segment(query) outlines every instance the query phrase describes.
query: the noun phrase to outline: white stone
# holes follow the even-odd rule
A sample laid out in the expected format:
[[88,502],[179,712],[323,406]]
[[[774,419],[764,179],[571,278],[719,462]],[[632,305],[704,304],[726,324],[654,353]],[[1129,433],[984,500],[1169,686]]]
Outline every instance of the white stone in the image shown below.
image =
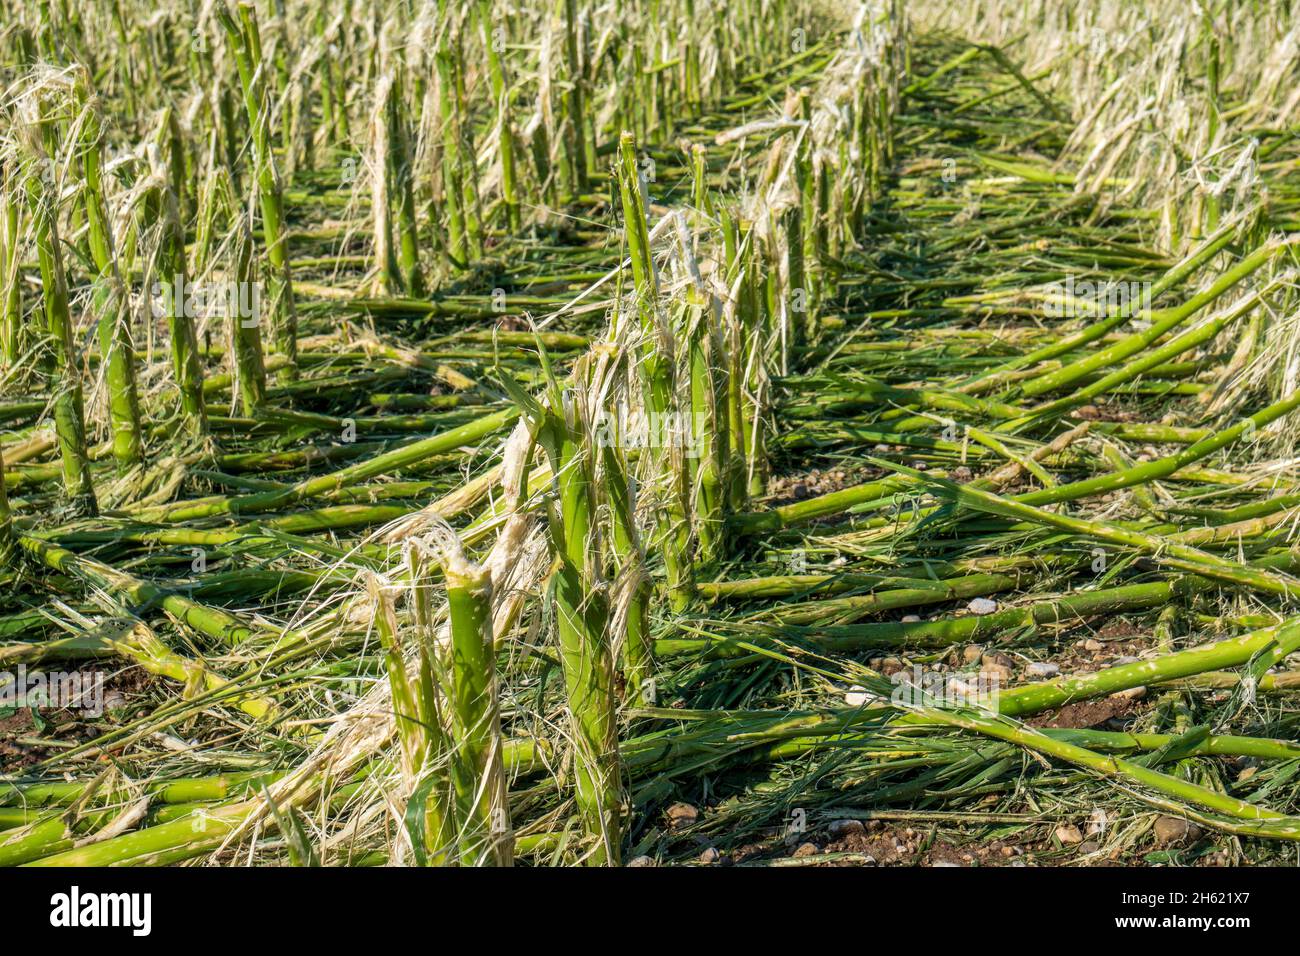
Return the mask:
[[865,827],[862,821],[854,819],[842,819],[833,821],[828,826],[828,833],[834,839],[841,839],[850,835],[859,835],[865,833]]
[[860,707],[878,699],[877,695],[870,692],[860,685],[853,685],[849,689],[845,696],[845,703],[851,707]]

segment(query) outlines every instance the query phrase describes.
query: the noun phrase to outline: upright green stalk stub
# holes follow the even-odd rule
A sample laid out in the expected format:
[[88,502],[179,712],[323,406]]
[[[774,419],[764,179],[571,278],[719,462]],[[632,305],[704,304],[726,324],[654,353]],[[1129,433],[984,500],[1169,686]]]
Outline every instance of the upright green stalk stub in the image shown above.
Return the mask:
[[587,85],[584,68],[578,0],[562,0],[564,15],[564,50],[568,83],[565,98],[566,115],[564,151],[571,195],[578,196],[586,189],[595,138],[587,136],[588,119],[585,101]]
[[513,834],[510,824],[502,757],[491,610],[492,581],[487,570],[466,560],[457,550],[443,554],[451,636],[451,716],[456,750],[452,763],[459,810],[461,862],[467,865],[509,865],[513,857]]
[[262,220],[262,235],[269,267],[266,272],[269,307],[276,348],[289,359],[281,374],[290,379],[297,378],[297,319],[290,266],[291,260],[282,189],[272,148],[270,124],[271,117],[266,88],[266,73],[255,10],[250,3],[240,3],[238,23],[223,6],[218,6],[217,15],[227,36],[238,70],[250,132],[254,165],[254,177]]
[[19,271],[20,261],[19,251],[21,244],[19,187],[13,164],[0,159],[0,368],[7,370],[14,369],[19,361],[23,346],[24,332],[22,321],[22,295]]
[[[199,442],[207,437],[208,427],[203,390],[203,376],[197,337],[188,304],[188,276],[184,228],[180,220],[179,204],[160,151],[155,144],[149,150],[155,187],[149,198],[148,211],[156,217],[160,231],[156,271],[171,340],[171,355],[174,376],[179,389],[182,422],[189,439]],[[159,126],[160,137],[169,128],[169,111],[165,110]]]
[[[262,407],[266,398],[266,375],[260,316],[253,309],[244,309],[245,299],[241,296],[238,308],[233,302],[228,302],[227,319],[230,339],[233,345],[233,361],[243,413],[252,418]],[[249,290],[248,304],[253,303],[251,293],[256,287],[257,276],[253,247],[253,239],[246,215],[234,201],[233,188],[226,170],[222,170],[222,188],[225,193],[225,210],[233,232],[229,254],[234,266],[235,279],[239,288]]]
[[451,37],[444,37],[435,55],[438,84],[438,119],[443,131],[441,170],[446,233],[443,248],[452,267],[461,270],[469,269],[471,261],[467,217],[469,213],[465,205],[465,181],[467,177],[458,86],[459,48]]
[[418,675],[414,681],[409,674],[400,628],[392,596],[378,578],[370,577],[368,586],[375,609],[375,623],[384,651],[384,661],[389,682],[393,714],[402,755],[402,767],[410,793],[404,818],[418,864],[440,865],[453,862],[456,839],[455,810],[444,774],[434,759],[446,751],[445,734],[438,715],[436,695],[428,676],[427,658],[422,657]]
[[[42,152],[34,157],[26,176],[25,191],[42,282],[44,313],[53,351],[55,428],[61,455],[65,492],[76,512],[93,516],[98,510],[92,481],[86,438],[81,358],[76,347],[57,220],[58,191],[55,183],[45,181],[49,171],[48,159]],[[42,128],[44,120],[39,118],[37,125]]]
[[130,325],[130,303],[120,274],[102,181],[102,140],[100,118],[90,92],[88,75],[83,75],[76,85],[83,114],[81,149],[82,167],[81,197],[87,225],[87,239],[96,273],[91,299],[97,318],[98,343],[106,370],[113,454],[120,468],[126,469],[140,463],[143,457],[143,441],[138,403],[134,353]]
[[633,486],[621,455],[611,444],[602,449],[603,478],[612,524],[612,542],[620,578],[617,603],[611,622],[622,622],[622,634],[614,636],[620,651],[622,670],[627,697],[646,706],[654,705],[653,685],[650,680],[653,673],[652,649],[649,634],[650,581],[645,569],[645,559],[636,522],[636,504],[633,498]]
[[[625,130],[620,138],[617,172],[626,236],[641,329],[640,359],[637,366],[641,376],[645,407],[653,430],[662,432],[674,413],[680,412],[675,392],[676,371],[672,337],[661,328],[658,313],[658,286],[651,249],[644,181],[637,161],[635,137]],[[665,564],[669,601],[676,610],[683,610],[692,598],[691,565],[687,551],[689,539],[689,481],[683,448],[664,447],[664,459],[659,466],[667,480],[664,520],[658,530],[658,545]]]
[[647,307],[645,302],[653,297],[657,288],[651,255],[644,183],[637,160],[635,136],[625,130],[620,136],[618,177],[624,224],[636,293],[642,301],[643,310]]
[[548,456],[559,505],[548,503],[548,524],[555,562],[549,586],[555,608],[555,622],[575,750],[575,801],[591,846],[585,860],[593,866],[619,862],[622,827],[621,770],[618,747],[613,663],[608,634],[609,608],[603,590],[597,590],[598,563],[592,544],[597,508],[592,472],[590,436],[580,432],[580,418],[570,420],[558,382],[549,373],[549,362],[542,352],[549,383],[548,407],[538,402],[504,372],[500,381],[534,426],[536,439]]

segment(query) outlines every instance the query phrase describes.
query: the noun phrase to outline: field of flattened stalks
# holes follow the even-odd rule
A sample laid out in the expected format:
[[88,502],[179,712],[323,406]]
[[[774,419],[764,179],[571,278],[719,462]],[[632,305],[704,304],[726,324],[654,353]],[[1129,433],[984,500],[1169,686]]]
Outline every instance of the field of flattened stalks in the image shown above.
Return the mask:
[[1212,866],[1293,861],[1300,836],[1300,284],[1300,13],[1292,0],[994,0],[966,5],[940,0],[256,0],[0,1],[0,865],[213,865]]

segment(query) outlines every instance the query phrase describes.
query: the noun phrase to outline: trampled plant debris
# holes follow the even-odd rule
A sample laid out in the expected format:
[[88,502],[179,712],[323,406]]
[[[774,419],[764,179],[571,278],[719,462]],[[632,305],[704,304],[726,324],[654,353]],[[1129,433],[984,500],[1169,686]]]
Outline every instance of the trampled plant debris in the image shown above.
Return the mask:
[[0,865],[1216,865],[1283,861],[1300,835],[1297,509],[1300,55],[1291,3],[733,0],[505,2],[0,3],[0,651]]

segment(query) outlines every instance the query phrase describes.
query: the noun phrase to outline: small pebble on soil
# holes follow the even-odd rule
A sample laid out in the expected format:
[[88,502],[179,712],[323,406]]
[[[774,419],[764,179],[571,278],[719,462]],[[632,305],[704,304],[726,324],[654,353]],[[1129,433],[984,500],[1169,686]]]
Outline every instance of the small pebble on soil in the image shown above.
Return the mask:
[[684,803],[674,803],[665,812],[669,825],[673,829],[683,829],[695,823],[698,818],[698,811],[694,806]]
[[1181,818],[1162,815],[1156,819],[1153,828],[1156,844],[1162,846],[1189,846],[1197,842],[1201,838],[1203,830],[1197,824]]

